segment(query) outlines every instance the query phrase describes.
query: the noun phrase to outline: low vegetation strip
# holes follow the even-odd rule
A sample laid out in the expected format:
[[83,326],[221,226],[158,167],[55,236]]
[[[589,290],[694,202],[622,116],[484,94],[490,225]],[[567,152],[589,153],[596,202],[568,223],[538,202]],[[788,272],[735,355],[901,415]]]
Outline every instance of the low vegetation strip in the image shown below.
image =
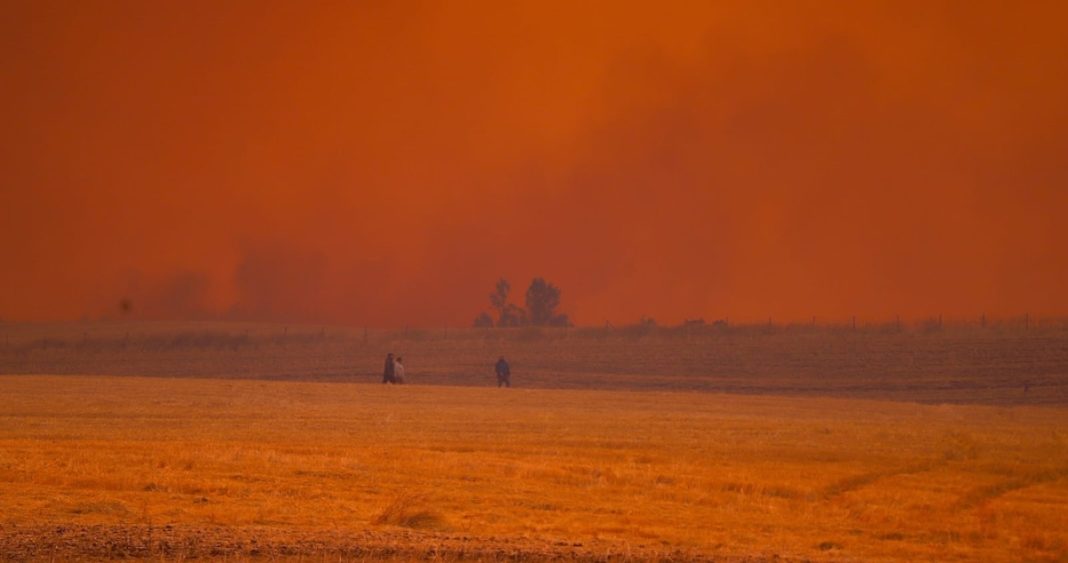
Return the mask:
[[929,403],[1022,404],[1068,406],[1068,327],[1060,324],[1039,328],[951,326],[928,329],[869,326],[856,328],[797,326],[749,326],[645,327],[640,330],[600,328],[445,329],[441,330],[365,331],[357,329],[222,323],[128,323],[39,325],[0,324],[0,374],[90,374],[354,382],[380,381],[383,359],[388,351],[404,356],[408,384],[494,386],[493,364],[501,354],[507,357],[513,368],[513,385],[526,388],[676,390],[723,393],[837,397],[913,401]]

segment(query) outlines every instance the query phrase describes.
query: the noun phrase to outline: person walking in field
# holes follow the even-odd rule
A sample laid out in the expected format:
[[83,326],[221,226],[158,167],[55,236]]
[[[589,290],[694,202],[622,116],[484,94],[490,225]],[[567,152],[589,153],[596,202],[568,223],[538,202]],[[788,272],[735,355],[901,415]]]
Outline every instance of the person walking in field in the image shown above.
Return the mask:
[[510,387],[510,366],[502,355],[498,360],[495,366],[495,370],[497,379],[498,387]]
[[399,384],[405,384],[405,366],[403,365],[402,358],[398,356],[394,363],[394,383]]
[[394,358],[392,353],[388,353],[385,360],[382,383],[384,384],[391,383],[395,383],[395,365]]

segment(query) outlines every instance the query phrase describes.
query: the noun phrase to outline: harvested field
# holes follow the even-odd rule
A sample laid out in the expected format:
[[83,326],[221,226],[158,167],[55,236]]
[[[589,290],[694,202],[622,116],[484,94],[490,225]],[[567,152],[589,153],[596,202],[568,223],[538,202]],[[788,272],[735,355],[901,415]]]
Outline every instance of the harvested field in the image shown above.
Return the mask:
[[560,390],[170,378],[20,375],[0,377],[0,550],[7,559],[146,557],[312,558],[530,560],[561,558],[569,560],[1056,560],[1068,556],[1068,411],[1043,407],[939,405],[829,398],[724,395],[715,393]]

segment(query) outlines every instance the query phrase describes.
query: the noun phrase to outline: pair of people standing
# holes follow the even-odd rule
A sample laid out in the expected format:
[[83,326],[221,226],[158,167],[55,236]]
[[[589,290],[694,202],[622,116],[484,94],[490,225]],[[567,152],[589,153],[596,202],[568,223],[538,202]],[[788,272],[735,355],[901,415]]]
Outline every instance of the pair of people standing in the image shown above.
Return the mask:
[[393,353],[388,353],[385,360],[382,383],[403,384],[405,381],[405,369],[402,358],[398,356],[395,359]]

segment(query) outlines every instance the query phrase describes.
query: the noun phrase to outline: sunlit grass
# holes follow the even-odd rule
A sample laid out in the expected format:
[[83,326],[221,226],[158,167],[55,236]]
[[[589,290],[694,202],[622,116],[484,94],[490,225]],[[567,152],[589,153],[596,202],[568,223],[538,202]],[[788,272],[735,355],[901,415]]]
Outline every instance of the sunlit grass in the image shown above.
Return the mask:
[[1065,557],[1068,544],[1068,414],[1058,409],[939,406],[850,400],[755,397],[686,393],[614,392],[132,378],[17,376],[0,378],[0,521],[10,525],[106,524],[208,526],[274,530],[276,534],[310,530],[416,530],[469,536],[593,540],[640,549],[682,548],[702,553],[864,558],[1010,560]]

